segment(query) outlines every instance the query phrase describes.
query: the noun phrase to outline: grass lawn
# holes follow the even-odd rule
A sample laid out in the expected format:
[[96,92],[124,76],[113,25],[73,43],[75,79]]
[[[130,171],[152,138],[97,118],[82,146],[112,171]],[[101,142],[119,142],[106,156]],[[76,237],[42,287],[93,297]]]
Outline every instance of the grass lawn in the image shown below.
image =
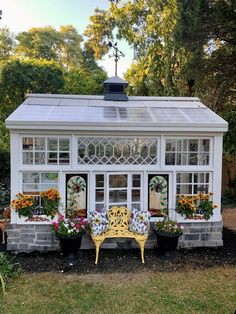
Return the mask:
[[236,267],[216,267],[205,270],[188,270],[181,272],[164,273],[142,272],[133,274],[129,273],[95,274],[82,275],[70,274],[49,273],[23,274],[8,285],[7,293],[4,297],[0,295],[0,313],[4,313],[8,314],[15,313],[43,313],[60,313],[64,314],[83,313],[117,313],[205,313],[220,313],[225,314],[234,312],[236,308]]

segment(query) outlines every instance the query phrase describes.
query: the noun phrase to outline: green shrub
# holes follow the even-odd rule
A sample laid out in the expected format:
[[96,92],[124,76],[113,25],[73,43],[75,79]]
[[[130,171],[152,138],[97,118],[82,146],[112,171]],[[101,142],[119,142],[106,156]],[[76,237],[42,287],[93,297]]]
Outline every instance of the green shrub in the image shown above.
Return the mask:
[[6,150],[0,149],[0,170],[1,168],[0,177],[0,182],[6,182],[6,178],[9,178],[10,176],[10,152]]
[[0,252],[0,285],[2,288],[4,294],[5,292],[5,286],[8,280],[15,277],[16,276],[21,272],[21,270],[18,263],[14,263],[14,258],[10,258],[9,256],[4,253]]
[[226,191],[223,195],[222,200],[222,205],[224,206],[235,207],[236,205],[236,195],[232,194],[230,191]]
[[10,204],[10,190],[7,188],[6,187],[3,183],[0,183],[0,220],[2,217],[2,213],[5,207],[9,206]]

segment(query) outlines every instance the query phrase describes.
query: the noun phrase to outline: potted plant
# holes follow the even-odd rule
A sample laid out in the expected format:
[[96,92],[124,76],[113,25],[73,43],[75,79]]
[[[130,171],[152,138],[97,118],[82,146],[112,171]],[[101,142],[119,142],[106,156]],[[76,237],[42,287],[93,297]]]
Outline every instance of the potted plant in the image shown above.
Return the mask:
[[60,199],[60,194],[58,190],[51,188],[50,187],[47,191],[41,192],[40,191],[40,195],[42,199],[42,204],[43,210],[46,216],[50,216],[52,220],[58,212],[58,210]]
[[60,242],[60,246],[62,251],[64,255],[75,254],[77,253],[81,245],[82,237],[84,234],[86,229],[87,223],[88,223],[86,219],[82,217],[78,217],[75,213],[70,212],[70,214],[67,218],[63,215],[59,213],[58,219],[52,223],[52,229],[55,233],[55,235],[58,239]]
[[33,201],[33,197],[20,193],[18,193],[11,203],[11,205],[15,210],[18,213],[19,217],[23,216],[25,217],[32,218],[35,207]]
[[158,248],[159,246],[160,251],[172,251],[176,250],[178,244],[178,240],[179,238],[183,233],[183,226],[176,222],[165,217],[162,221],[159,221],[155,223],[154,228],[154,233],[156,234],[157,238]]
[[178,194],[177,197],[177,202],[176,211],[186,218],[187,219],[204,219],[208,220],[213,214],[214,208],[215,208],[219,207],[217,205],[213,203],[212,199],[213,193],[203,194],[204,193],[200,193],[196,195],[188,195]]
[[[44,214],[52,219],[54,218],[57,213],[58,215],[58,209],[60,201],[60,194],[58,190],[50,188],[46,191],[40,192],[41,200],[42,198],[42,204],[41,206],[37,205],[35,201],[34,196],[21,193],[18,193],[11,203],[12,208],[18,213],[19,217],[23,216],[28,218],[28,220],[31,220],[35,218],[39,218],[41,217],[36,215],[39,215]],[[49,219],[42,218],[42,219],[37,221],[39,221],[48,220]]]

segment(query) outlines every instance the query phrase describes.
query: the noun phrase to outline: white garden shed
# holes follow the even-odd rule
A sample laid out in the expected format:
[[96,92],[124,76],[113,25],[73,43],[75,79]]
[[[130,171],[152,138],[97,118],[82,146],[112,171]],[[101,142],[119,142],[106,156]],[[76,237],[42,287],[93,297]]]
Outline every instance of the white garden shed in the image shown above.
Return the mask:
[[[97,96],[30,94],[27,98],[6,120],[6,126],[10,129],[11,147],[11,193],[12,199],[19,192],[35,196],[40,204],[39,192],[43,191],[50,187],[56,188],[61,192],[63,207],[68,208],[72,206],[76,207],[82,216],[87,216],[88,212],[97,208],[109,208],[114,205],[124,205],[130,208],[148,208],[152,216],[151,221],[159,220],[164,210],[168,208],[169,216],[185,224],[185,231],[180,240],[180,246],[185,247],[222,245],[221,189],[222,151],[223,134],[227,131],[228,123],[204,105],[198,98],[188,97],[127,97],[123,88],[128,83],[116,77],[106,81],[107,92],[105,96]],[[50,220],[40,212],[30,221],[18,216],[13,210],[8,233],[8,249],[14,251],[50,250],[58,245],[50,233]],[[175,212],[176,202],[176,194],[195,194],[214,192],[214,201],[218,206],[209,220],[187,220]],[[82,247],[90,247],[89,239],[84,239]],[[154,191],[149,187],[155,182],[159,184]],[[114,243],[104,243],[105,247],[114,247]],[[152,236],[147,244],[152,247]],[[78,188],[83,182],[83,189]]]

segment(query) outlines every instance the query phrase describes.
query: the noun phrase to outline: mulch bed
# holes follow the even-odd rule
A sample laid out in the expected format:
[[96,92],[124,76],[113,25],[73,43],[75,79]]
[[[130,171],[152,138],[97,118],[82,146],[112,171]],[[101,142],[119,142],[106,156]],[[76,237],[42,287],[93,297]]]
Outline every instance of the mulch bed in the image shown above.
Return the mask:
[[[156,250],[145,249],[145,264],[141,264],[140,253],[139,249],[125,250],[108,250],[104,249],[100,251],[98,266],[94,264],[95,256],[95,250],[80,250],[75,260],[63,256],[58,252],[53,252],[41,253],[37,252],[29,253],[20,253],[15,256],[15,261],[19,263],[24,272],[28,273],[53,271],[54,272],[64,272],[81,274],[96,273],[119,273],[144,271],[155,272],[165,272],[182,271],[200,269],[204,269],[215,266],[236,265],[236,233],[228,229],[224,228],[223,234],[224,246],[216,248],[198,248],[187,250],[179,250],[173,255],[162,255]],[[6,248],[0,245],[0,251]]]

